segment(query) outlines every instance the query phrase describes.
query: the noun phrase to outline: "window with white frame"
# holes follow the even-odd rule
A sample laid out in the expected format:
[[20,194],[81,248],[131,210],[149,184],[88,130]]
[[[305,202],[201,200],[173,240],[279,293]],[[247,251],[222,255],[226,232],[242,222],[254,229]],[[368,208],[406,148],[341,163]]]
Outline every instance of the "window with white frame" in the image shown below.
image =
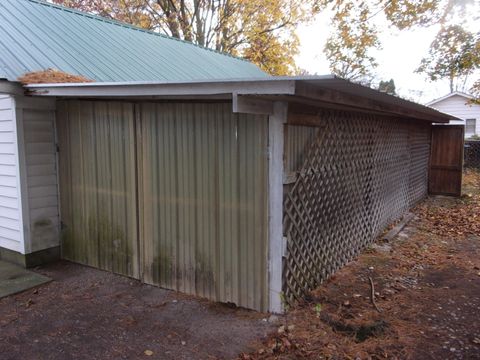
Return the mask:
[[465,132],[469,134],[473,134],[475,133],[476,125],[476,119],[466,119],[466,121]]

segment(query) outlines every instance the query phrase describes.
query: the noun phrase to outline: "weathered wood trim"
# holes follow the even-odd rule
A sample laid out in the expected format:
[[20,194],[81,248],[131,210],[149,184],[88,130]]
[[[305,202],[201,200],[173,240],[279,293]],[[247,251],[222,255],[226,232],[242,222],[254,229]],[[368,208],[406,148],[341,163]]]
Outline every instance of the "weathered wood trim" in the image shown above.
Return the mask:
[[21,95],[25,92],[24,91],[20,83],[13,82],[5,80],[0,80],[0,93],[2,93],[12,95]]
[[16,107],[19,108],[24,109],[47,110],[56,110],[56,100],[52,99],[33,97],[20,96],[16,98]]
[[404,228],[415,216],[415,214],[409,212],[405,214],[400,222],[383,236],[383,240],[389,242],[397,236]]
[[284,185],[292,184],[295,183],[298,177],[298,173],[296,172],[291,172],[289,173],[285,173],[284,175],[284,179],[283,181]]
[[394,120],[399,118],[399,116],[384,112],[358,108],[346,105],[340,105],[306,99],[294,98],[296,101],[289,104],[288,115],[288,124],[292,125],[320,127],[323,124],[321,115],[325,109],[351,112],[355,112],[359,114],[379,115],[385,117],[385,118]]
[[[451,116],[406,100],[385,94],[380,94],[375,90],[337,78],[330,76],[322,77],[277,77],[251,80],[215,81],[202,81],[167,83],[143,82],[64,84],[32,84],[24,86],[30,95],[87,98],[97,98],[162,99],[194,99],[198,97],[205,100],[211,97],[225,99],[231,98],[234,94],[268,98],[274,101],[281,101],[311,103],[313,106],[335,108],[349,107],[351,110],[394,115],[408,118],[433,122],[449,122]],[[285,101],[285,97],[291,98]]]
[[233,113],[262,114],[269,115],[273,114],[274,108],[272,101],[264,100],[263,99],[246,96],[242,96],[235,93],[233,96]]
[[269,118],[269,259],[268,263],[269,283],[269,311],[279,313],[283,311],[282,296],[282,264],[283,242],[283,172],[284,165],[283,163],[284,141],[284,125],[287,120],[287,104],[282,102],[276,102],[274,105],[274,112]]
[[166,96],[196,96],[231,94],[235,93],[242,94],[284,94],[293,95],[295,87],[295,80],[277,80],[275,81],[238,81],[216,82],[171,83],[163,83],[157,84],[153,83],[121,83],[113,84],[115,83],[57,84],[31,85],[26,86],[30,94],[38,96],[90,97],[140,97],[149,96],[153,97]]
[[311,99],[334,104],[340,104],[357,108],[369,109],[371,111],[376,111],[399,115],[399,116],[426,120],[435,122],[440,120],[434,117],[418,111],[407,109],[401,106],[397,106],[381,102],[363,97],[345,93],[330,89],[323,88],[304,83],[296,83],[295,95],[302,98]]

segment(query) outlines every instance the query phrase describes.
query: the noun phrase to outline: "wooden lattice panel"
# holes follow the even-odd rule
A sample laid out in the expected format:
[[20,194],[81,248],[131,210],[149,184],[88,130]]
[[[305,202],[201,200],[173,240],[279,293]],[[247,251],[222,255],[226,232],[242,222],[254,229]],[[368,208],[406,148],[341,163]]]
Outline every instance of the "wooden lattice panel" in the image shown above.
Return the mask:
[[[287,239],[287,251],[284,259],[283,288],[286,300],[291,303],[319,284],[356,255],[390,223],[427,194],[427,181],[430,140],[430,125],[416,125],[412,122],[370,115],[331,111],[325,111],[320,117],[319,129],[306,148],[301,168],[296,169],[296,182],[285,186],[284,207],[284,235]],[[295,136],[294,126],[287,126],[286,143],[290,144],[296,140],[288,136]],[[285,156],[288,163],[290,154],[287,148]],[[304,141],[305,137],[298,137],[299,141]]]
[[480,168],[480,141],[478,140],[472,140],[468,141],[469,140],[465,141],[464,156],[464,165],[465,167],[469,167]]

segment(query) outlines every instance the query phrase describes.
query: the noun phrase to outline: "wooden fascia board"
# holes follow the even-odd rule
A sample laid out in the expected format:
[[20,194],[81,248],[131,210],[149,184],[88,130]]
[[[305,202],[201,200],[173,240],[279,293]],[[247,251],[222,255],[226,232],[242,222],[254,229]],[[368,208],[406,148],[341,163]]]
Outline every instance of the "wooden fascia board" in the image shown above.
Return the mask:
[[431,122],[447,122],[449,121],[417,111],[408,109],[359,96],[345,93],[334,90],[319,87],[304,83],[296,83],[295,96],[301,98],[313,100],[326,103],[348,106],[354,108],[379,112],[387,114],[393,114],[398,116],[424,120]]
[[27,85],[26,88],[31,95],[40,96],[67,97],[120,97],[124,98],[135,97],[187,96],[199,96],[229,94],[250,95],[283,94],[293,94],[295,87],[295,80],[276,81],[258,81],[212,82],[179,83],[165,84],[94,84],[79,84],[75,85],[67,84],[63,84]]
[[12,95],[23,95],[23,91],[24,92],[22,87],[19,83],[7,81],[8,80],[0,80],[0,93]]
[[17,96],[16,99],[17,108],[30,109],[52,110],[56,110],[56,103],[55,99],[49,98],[41,98],[26,96]]

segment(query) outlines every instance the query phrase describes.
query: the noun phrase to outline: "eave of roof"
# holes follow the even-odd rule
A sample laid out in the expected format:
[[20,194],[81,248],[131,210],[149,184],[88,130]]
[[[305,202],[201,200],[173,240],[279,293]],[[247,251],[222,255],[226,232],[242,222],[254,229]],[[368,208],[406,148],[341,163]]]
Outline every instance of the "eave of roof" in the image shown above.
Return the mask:
[[18,95],[22,95],[24,94],[24,90],[20,84],[15,82],[11,82],[5,79],[0,78],[0,94]]
[[445,100],[451,97],[456,96],[460,96],[470,100],[475,98],[473,96],[459,91],[455,91],[455,92],[450,93],[439,98],[435,99],[431,101],[426,104],[428,106],[430,106],[437,103]]
[[354,83],[345,80],[332,75],[322,76],[276,77],[260,79],[237,79],[175,82],[138,82],[104,83],[58,84],[38,84],[25,86],[29,93],[36,96],[49,96],[79,98],[170,98],[176,96],[187,97],[224,96],[228,97],[247,96],[267,97],[271,100],[275,99],[295,102],[316,103],[330,105],[340,104],[351,109],[366,110],[409,118],[441,123],[447,123],[453,117],[437,110]]

